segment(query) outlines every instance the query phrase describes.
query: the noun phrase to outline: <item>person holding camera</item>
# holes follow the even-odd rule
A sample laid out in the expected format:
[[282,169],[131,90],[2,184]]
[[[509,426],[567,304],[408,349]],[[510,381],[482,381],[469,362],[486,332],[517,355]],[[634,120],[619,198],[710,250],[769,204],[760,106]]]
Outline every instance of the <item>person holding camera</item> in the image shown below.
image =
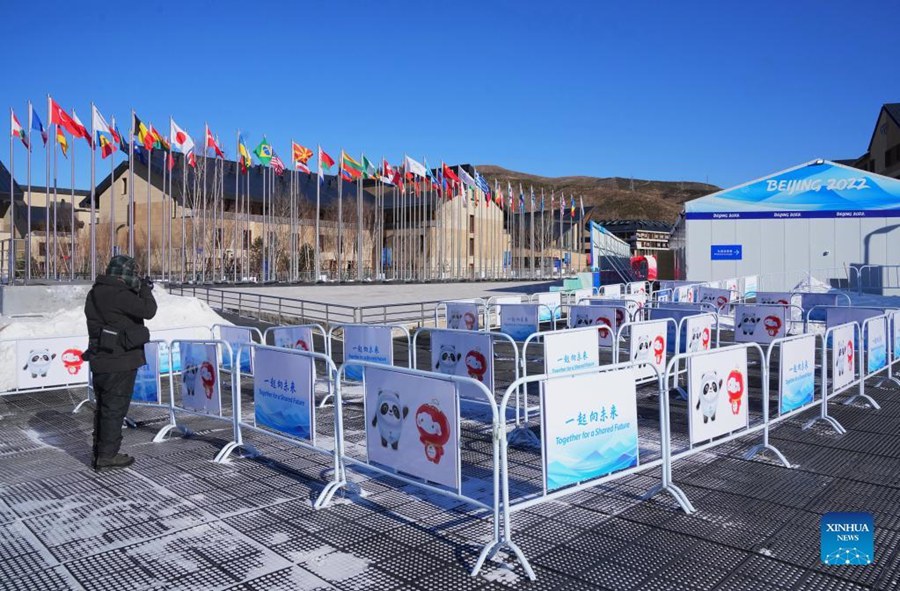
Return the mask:
[[90,363],[95,403],[92,467],[98,471],[128,467],[134,462],[134,457],[119,453],[122,440],[122,425],[130,405],[138,369],[145,364],[144,346],[151,338],[144,321],[153,318],[157,311],[157,304],[152,294],[152,282],[147,278],[140,278],[137,262],[129,256],[117,255],[110,260],[105,275],[99,275],[87,296],[84,310],[86,318],[89,340],[88,348],[83,357]]

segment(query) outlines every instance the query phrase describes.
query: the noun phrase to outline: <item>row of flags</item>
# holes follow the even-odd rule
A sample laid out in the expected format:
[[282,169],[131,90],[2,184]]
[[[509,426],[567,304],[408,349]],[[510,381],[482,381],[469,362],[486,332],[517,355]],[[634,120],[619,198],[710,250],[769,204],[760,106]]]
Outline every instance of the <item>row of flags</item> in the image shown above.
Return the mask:
[[[380,170],[364,154],[359,161],[341,149],[339,174],[343,181],[354,182],[365,179],[372,179],[402,188],[408,181],[417,194],[421,186],[430,187],[451,200],[457,191],[470,196],[477,207],[476,191],[481,191],[487,204],[493,203],[502,208],[504,204],[503,190],[498,185],[494,191],[487,180],[475,170],[474,177],[461,167],[455,171],[444,163],[435,173],[426,165],[406,155],[399,166],[393,166],[383,159]],[[70,116],[53,98],[48,97],[48,124],[56,126],[56,140],[65,158],[68,151],[68,142],[63,131],[67,132],[75,139],[84,139],[93,150],[99,147],[103,159],[118,151],[129,153],[129,143],[116,124],[114,117],[108,123],[96,106],[92,105],[92,135],[82,123],[73,109]],[[174,166],[173,150],[181,153],[192,168],[196,166],[196,146],[191,136],[171,118],[168,138],[151,124],[147,125],[133,113],[132,132],[138,143],[133,146],[136,150],[160,150],[168,153],[167,165],[170,171]],[[252,152],[261,165],[272,168],[277,175],[282,175],[287,168],[265,136]],[[312,175],[309,162],[315,154],[312,150],[291,140],[291,168]],[[45,147],[49,140],[49,134],[33,105],[29,102],[28,129],[39,132]],[[320,182],[324,182],[324,175],[336,165],[335,160],[319,146],[316,173]],[[241,172],[246,174],[253,165],[252,158],[242,135],[238,133],[238,160]],[[30,152],[29,134],[11,109],[10,114],[11,135],[20,140]],[[205,154],[212,150],[217,158],[225,159],[225,155],[215,135],[206,125],[203,148]],[[508,207],[514,210],[514,194],[512,186],[507,183]],[[520,188],[519,197],[519,210],[525,212],[525,196]],[[574,197],[570,197],[569,213],[574,219],[576,209]],[[560,196],[560,212],[562,216],[566,209],[566,198]],[[535,193],[531,189],[531,212],[536,210]],[[542,194],[539,211],[544,212],[544,199]],[[555,206],[555,196],[551,195],[551,211]],[[581,199],[581,217],[584,218],[584,205]]]

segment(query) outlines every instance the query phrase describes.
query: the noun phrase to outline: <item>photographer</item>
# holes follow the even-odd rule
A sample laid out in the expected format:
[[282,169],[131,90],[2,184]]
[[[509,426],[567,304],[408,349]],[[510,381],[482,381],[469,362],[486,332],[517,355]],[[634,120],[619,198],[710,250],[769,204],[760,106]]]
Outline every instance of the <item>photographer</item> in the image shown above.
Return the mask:
[[122,425],[130,404],[138,368],[145,364],[144,346],[150,339],[149,331],[144,325],[144,321],[153,318],[158,307],[152,293],[152,282],[147,278],[140,279],[136,261],[129,256],[117,255],[110,260],[105,275],[98,276],[86,299],[85,310],[89,339],[89,345],[84,357],[90,364],[96,406],[94,418],[93,447],[93,468],[98,471],[126,467],[134,462],[134,457],[119,453],[122,439]]

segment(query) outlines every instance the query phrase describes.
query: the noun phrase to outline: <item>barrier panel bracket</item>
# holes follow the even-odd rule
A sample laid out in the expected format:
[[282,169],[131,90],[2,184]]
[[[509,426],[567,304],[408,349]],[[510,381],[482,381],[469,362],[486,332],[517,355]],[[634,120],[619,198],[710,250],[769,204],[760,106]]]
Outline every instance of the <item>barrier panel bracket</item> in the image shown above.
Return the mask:
[[502,540],[493,540],[484,546],[470,575],[476,577],[485,562],[494,558],[501,550],[506,549],[513,554],[515,558],[522,566],[530,581],[536,580],[536,574],[522,551],[512,540],[506,539]]

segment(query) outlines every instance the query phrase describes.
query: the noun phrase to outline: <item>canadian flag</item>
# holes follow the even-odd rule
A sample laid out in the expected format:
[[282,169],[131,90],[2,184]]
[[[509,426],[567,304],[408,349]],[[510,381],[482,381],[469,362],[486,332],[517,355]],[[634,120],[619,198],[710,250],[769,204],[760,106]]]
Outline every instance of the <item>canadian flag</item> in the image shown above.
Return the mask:
[[170,140],[173,147],[183,154],[187,154],[193,150],[195,145],[191,137],[171,119],[170,122]]

